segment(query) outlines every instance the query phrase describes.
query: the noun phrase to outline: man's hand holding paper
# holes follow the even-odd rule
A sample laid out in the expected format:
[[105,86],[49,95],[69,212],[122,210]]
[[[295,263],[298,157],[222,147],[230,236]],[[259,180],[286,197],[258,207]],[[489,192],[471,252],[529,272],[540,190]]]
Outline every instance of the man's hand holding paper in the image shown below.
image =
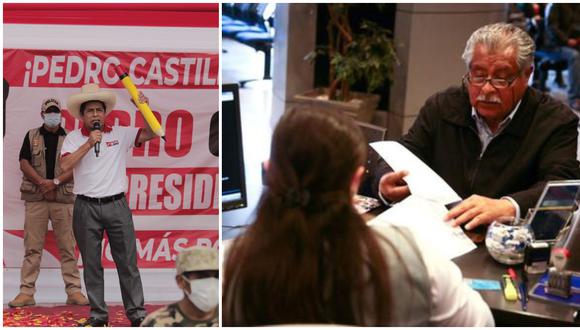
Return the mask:
[[404,199],[412,193],[426,199],[442,203],[445,205],[460,202],[447,213],[443,220],[453,220],[449,223],[454,227],[465,224],[465,230],[472,230],[481,225],[486,225],[499,218],[514,217],[516,213],[513,203],[506,199],[494,199],[481,196],[475,194],[462,201],[453,189],[440,177],[419,159],[399,143],[392,141],[387,141],[370,144],[385,160],[395,171],[384,174],[381,178],[379,184],[379,191],[383,198],[391,202],[398,202]]
[[377,224],[388,223],[408,227],[426,248],[439,250],[450,259],[471,251],[475,246],[459,228],[453,228],[443,221],[447,212],[446,204],[460,202],[461,199],[449,185],[419,159],[399,143],[391,141],[384,141],[370,144],[395,171],[384,175],[380,181],[380,192],[382,196],[390,201],[401,201],[401,202],[380,215],[368,224]]
[[399,202],[404,199],[410,195],[410,191],[409,187],[405,181],[402,179],[410,173],[407,171],[397,171],[393,172],[387,173],[381,177],[379,184],[379,192],[387,201],[392,202]]
[[[402,179],[408,184],[408,189],[413,195],[433,201],[441,203],[445,205],[456,202],[461,201],[459,196],[444,180],[418,158],[402,145],[394,141],[382,141],[369,144],[391,167],[395,172],[388,173],[383,176],[380,181],[380,191],[383,197],[395,202],[397,197],[401,200],[406,197]],[[387,195],[385,193],[394,195],[394,199]]]

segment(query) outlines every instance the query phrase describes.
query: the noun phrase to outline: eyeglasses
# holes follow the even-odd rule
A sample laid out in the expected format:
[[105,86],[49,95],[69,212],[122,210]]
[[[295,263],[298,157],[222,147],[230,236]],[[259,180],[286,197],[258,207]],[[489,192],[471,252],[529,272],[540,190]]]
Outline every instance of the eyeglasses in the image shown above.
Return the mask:
[[477,87],[482,87],[489,82],[494,88],[498,89],[502,89],[511,86],[514,81],[519,77],[519,74],[510,79],[496,78],[488,78],[484,76],[472,76],[471,73],[466,73],[463,78],[465,80],[470,84]]

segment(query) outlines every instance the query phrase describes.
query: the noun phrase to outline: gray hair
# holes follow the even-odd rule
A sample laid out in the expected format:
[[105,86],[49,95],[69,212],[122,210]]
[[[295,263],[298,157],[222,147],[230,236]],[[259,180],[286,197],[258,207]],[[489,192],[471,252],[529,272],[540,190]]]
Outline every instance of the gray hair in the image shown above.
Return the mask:
[[474,49],[477,44],[481,44],[489,50],[495,52],[504,50],[511,47],[516,51],[516,60],[519,70],[526,68],[532,65],[534,60],[535,44],[532,38],[523,30],[513,25],[505,23],[496,23],[484,26],[476,30],[470,37],[467,43],[462,57],[469,70],[473,54]]

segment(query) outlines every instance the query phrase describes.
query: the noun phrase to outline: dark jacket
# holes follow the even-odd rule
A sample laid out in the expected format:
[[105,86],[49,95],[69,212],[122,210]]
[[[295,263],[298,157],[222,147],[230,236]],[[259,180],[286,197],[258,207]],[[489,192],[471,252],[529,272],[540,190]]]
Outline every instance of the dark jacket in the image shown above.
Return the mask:
[[546,33],[545,46],[549,49],[555,48],[563,46],[567,46],[568,39],[580,37],[580,5],[576,4],[553,4],[550,8],[545,21],[546,24],[545,29]]
[[[520,106],[513,119],[503,131],[491,141],[481,158],[480,155],[482,147],[471,111],[467,90],[462,87],[452,87],[429,98],[421,110],[419,115],[407,134],[398,141],[420,158],[436,172],[463,198],[476,194],[492,198],[511,197],[518,203],[523,217],[528,209],[534,207],[547,180],[580,179],[580,168],[576,157],[577,151],[578,119],[566,105],[529,87],[524,95]],[[375,190],[381,175],[390,170],[385,162],[375,177]]]

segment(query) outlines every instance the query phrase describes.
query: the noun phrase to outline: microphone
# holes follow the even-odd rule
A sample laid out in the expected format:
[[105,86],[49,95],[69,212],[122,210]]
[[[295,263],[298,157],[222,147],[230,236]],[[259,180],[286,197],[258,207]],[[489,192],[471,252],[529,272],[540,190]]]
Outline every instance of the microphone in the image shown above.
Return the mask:
[[[95,146],[94,144],[94,149],[96,157],[99,157],[100,149],[100,142],[96,142]],[[98,122],[94,122],[92,130],[101,130],[101,126],[100,122],[96,121]]]

